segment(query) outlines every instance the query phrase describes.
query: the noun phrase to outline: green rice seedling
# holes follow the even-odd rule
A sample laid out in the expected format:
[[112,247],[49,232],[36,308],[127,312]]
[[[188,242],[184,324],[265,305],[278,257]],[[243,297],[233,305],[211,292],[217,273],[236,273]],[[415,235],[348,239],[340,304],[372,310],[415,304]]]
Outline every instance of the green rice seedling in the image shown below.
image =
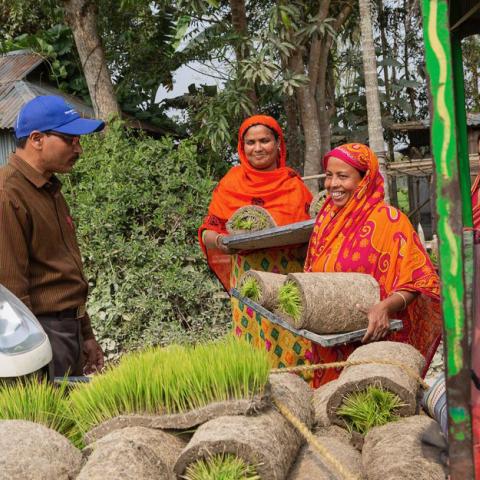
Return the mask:
[[39,380],[36,376],[26,380],[5,384],[0,384],[0,420],[25,420],[41,424],[60,433],[68,438],[77,446],[81,446],[81,436],[76,427],[76,423],[70,413],[67,401],[67,381],[57,385],[49,383],[45,380]]
[[243,282],[240,288],[240,293],[242,297],[248,298],[254,301],[258,301],[261,297],[262,293],[260,286],[258,282],[255,278],[251,277],[247,277]]
[[280,311],[281,311],[293,319],[297,323],[299,322],[303,309],[301,301],[301,294],[299,289],[297,285],[292,281],[288,281],[279,289],[278,296],[278,304]]
[[164,348],[154,348],[125,355],[116,367],[111,368],[101,375],[94,377],[90,383],[77,386],[70,394],[71,407],[78,421],[78,427],[83,434],[99,423],[119,415],[136,413],[163,414],[183,412],[204,406],[212,402],[233,399],[250,398],[255,394],[263,392],[270,369],[266,352],[254,348],[249,344],[232,336],[222,340],[194,346],[184,346],[174,345]]
[[200,460],[188,466],[185,475],[182,477],[186,480],[260,480],[260,476],[257,475],[255,467],[245,463],[243,460],[231,454],[218,454],[205,459]]
[[236,217],[232,219],[232,221],[231,225],[234,230],[253,230],[255,226],[255,222],[253,218],[246,218],[239,215],[239,216]]
[[235,213],[231,218],[230,223],[230,228],[234,230],[239,230],[256,231],[268,228],[271,226],[271,220],[267,213],[261,210],[247,209]]
[[398,420],[398,409],[405,405],[396,394],[377,386],[372,385],[363,390],[352,393],[345,397],[342,404],[337,411],[337,415],[342,416],[348,428],[365,435],[370,429],[376,426],[380,426],[390,422]]

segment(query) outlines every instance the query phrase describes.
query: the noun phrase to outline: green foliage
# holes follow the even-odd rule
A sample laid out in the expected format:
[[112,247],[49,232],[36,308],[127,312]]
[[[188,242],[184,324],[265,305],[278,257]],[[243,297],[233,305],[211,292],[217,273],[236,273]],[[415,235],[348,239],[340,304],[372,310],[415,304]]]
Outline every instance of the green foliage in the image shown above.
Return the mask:
[[0,420],[25,420],[41,424],[60,433],[74,442],[78,447],[81,443],[81,438],[66,403],[66,394],[67,382],[57,385],[50,384],[46,380],[40,381],[36,376],[24,381],[19,381],[14,383],[0,384]]
[[258,301],[262,294],[260,286],[258,282],[255,278],[251,277],[247,277],[242,283],[240,289],[240,293],[242,297],[248,298],[254,301]]
[[72,410],[81,431],[85,432],[101,422],[122,414],[135,413],[145,413],[156,414],[182,412],[204,406],[211,402],[232,399],[251,398],[254,394],[262,392],[268,378],[269,365],[266,353],[262,350],[255,349],[248,343],[229,335],[225,340],[193,346],[172,345],[165,348],[157,348],[125,355],[117,366],[94,378],[90,383],[81,385],[71,392],[70,399]]
[[342,404],[337,411],[337,415],[342,416],[348,428],[365,435],[372,427],[380,426],[399,419],[397,412],[404,405],[398,396],[391,392],[380,387],[370,386],[363,390],[353,393],[345,397]]
[[301,294],[298,286],[292,281],[287,281],[280,288],[278,294],[278,305],[280,310],[284,313],[290,317],[297,323],[300,319],[303,309],[301,299]]
[[231,454],[219,454],[208,458],[200,460],[188,466],[185,474],[182,478],[186,480],[260,480],[260,476],[257,475],[255,467],[247,464],[241,459]]
[[[123,350],[158,344],[167,344],[172,341],[193,342],[208,338],[217,338],[226,331],[230,316],[228,304],[220,298],[220,285],[210,272],[198,244],[197,230],[206,212],[214,184],[207,160],[202,160],[193,140],[175,143],[169,138],[158,140],[144,138],[124,129],[121,124],[112,124],[105,135],[93,135],[81,140],[85,151],[71,175],[64,178],[64,190],[75,221],[86,274],[90,284],[88,308],[96,334],[109,355],[113,356]],[[199,166],[200,161],[205,164],[205,169]]]

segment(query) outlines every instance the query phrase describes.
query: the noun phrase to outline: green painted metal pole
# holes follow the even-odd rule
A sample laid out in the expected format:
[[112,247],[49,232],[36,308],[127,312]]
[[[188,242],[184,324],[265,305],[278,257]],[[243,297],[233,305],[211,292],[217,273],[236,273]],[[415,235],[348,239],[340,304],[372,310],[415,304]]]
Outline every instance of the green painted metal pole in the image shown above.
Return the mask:
[[456,112],[455,113],[457,130],[457,139],[460,187],[461,191],[462,205],[463,223],[465,227],[472,227],[473,223],[472,216],[470,171],[468,147],[468,138],[466,116],[463,59],[461,40],[458,35],[452,34],[451,38],[452,52],[452,62]]
[[447,0],[423,0],[423,23],[427,70],[429,79],[431,99],[431,143],[435,169],[437,228],[439,240],[439,256],[446,367],[446,376],[449,428],[450,479],[455,480],[474,479],[472,451],[471,418],[470,411],[470,356],[468,340],[466,305],[466,290],[464,273],[462,192],[459,175],[458,150],[458,140],[455,87],[453,77],[452,52],[449,25],[448,4]]

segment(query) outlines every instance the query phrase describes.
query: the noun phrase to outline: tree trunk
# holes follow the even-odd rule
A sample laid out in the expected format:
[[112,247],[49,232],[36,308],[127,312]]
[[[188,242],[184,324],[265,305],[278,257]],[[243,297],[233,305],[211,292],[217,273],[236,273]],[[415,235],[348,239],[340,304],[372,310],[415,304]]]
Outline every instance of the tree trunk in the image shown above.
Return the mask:
[[385,189],[385,201],[390,204],[389,185],[385,160],[386,155],[385,152],[378,87],[377,68],[371,18],[370,4],[370,0],[359,0],[362,43],[362,53],[364,68],[367,108],[368,124],[369,142],[370,146],[379,159],[380,171],[384,179]]
[[121,112],[115,96],[111,79],[106,63],[104,50],[97,29],[97,10],[96,3],[90,0],[63,0],[66,20],[72,30],[84,73],[93,107],[96,116],[107,121],[111,115],[121,116]]
[[[241,61],[249,56],[248,48],[244,45],[242,40],[248,36],[248,27],[246,11],[245,0],[229,0],[231,11],[232,23],[234,30],[239,37],[239,38],[235,44],[235,49],[237,65],[240,65]],[[258,99],[255,90],[255,86],[247,93],[254,106],[255,112],[258,108]]]
[[298,115],[297,117],[298,106],[296,100],[296,96],[285,96],[283,101],[286,118],[286,140],[289,166],[301,172],[301,170],[303,163],[303,152],[300,140],[300,132],[298,122]]
[[[298,88],[297,93],[300,106],[302,124],[305,144],[304,155],[304,167],[303,172],[304,176],[308,176],[320,174],[321,146],[319,122],[316,101],[309,84]],[[301,50],[298,48],[291,60],[293,69],[297,73],[304,73],[304,65]],[[305,180],[307,186],[314,195],[319,192],[319,187],[318,180]]]
[[[388,45],[386,35],[386,25],[385,16],[383,8],[383,0],[377,0],[377,6],[379,18],[379,24],[381,37],[382,55],[384,61],[383,72],[385,88],[385,93],[387,100],[387,105],[389,116],[392,116],[390,108],[391,94],[390,85],[390,81],[388,73],[388,68],[385,63],[388,53]],[[390,195],[390,199],[393,206],[398,207],[397,182],[395,176],[392,176],[390,184],[391,186]],[[390,162],[394,162],[394,148],[392,131],[388,128],[387,133],[387,137],[389,158]]]
[[[321,158],[331,149],[331,119],[335,111],[335,100],[334,96],[335,90],[333,82],[334,82],[332,71],[328,71],[330,51],[333,44],[333,37],[327,34],[323,39],[320,50],[319,57],[318,79],[316,89],[316,94],[321,140]],[[335,32],[339,32],[352,11],[353,7],[352,3],[347,3],[341,10],[332,26]]]

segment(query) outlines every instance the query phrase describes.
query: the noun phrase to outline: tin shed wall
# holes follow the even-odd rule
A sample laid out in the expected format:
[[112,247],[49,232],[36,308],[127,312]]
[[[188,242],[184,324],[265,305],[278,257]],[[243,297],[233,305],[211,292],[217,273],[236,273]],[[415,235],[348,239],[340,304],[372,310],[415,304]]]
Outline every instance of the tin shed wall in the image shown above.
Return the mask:
[[15,139],[13,133],[9,130],[3,128],[0,132],[0,166],[6,164],[9,156],[15,149]]

